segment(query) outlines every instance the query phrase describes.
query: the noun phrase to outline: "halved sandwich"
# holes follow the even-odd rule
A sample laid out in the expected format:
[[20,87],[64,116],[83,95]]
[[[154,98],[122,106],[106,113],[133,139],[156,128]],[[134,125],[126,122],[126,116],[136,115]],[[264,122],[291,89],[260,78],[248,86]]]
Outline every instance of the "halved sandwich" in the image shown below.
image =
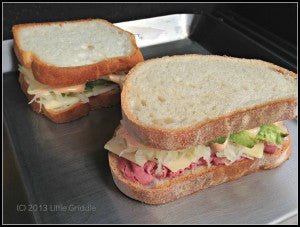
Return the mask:
[[139,64],[130,71],[124,84],[121,96],[121,102],[123,118],[113,138],[106,143],[105,147],[109,152],[109,163],[114,182],[123,193],[132,198],[150,204],[160,204],[172,201],[209,187],[233,180],[262,169],[271,169],[280,165],[291,156],[289,130],[282,121],[294,118],[297,114],[297,74],[275,65],[263,61],[217,56],[191,55],[183,55],[149,60]]
[[19,80],[22,89],[28,98],[34,111],[42,113],[55,122],[60,123],[71,121],[88,114],[91,109],[110,106],[119,102],[120,89],[118,83],[123,80],[129,70],[138,63],[144,60],[140,50],[136,45],[134,35],[115,26],[107,21],[100,19],[89,19],[85,20],[58,22],[22,24],[13,26],[14,46],[15,52],[21,65],[19,68],[20,73]]

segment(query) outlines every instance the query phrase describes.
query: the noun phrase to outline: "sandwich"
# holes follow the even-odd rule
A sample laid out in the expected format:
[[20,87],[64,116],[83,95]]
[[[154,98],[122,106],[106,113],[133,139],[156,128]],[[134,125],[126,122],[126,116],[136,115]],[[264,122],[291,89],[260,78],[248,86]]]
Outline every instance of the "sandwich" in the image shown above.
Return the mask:
[[182,55],[148,60],[135,66],[129,73],[126,78],[121,95],[122,119],[112,139],[105,144],[105,148],[108,152],[109,164],[113,179],[117,187],[127,196],[148,204],[160,204],[170,202],[204,189],[230,181],[262,169],[273,169],[281,164],[291,156],[289,131],[283,121],[295,118],[297,114],[297,74],[273,64],[258,60],[243,59],[221,56],[199,55]]
[[42,23],[21,24],[13,26],[14,49],[17,57],[20,63],[19,70],[20,71],[19,80],[21,88],[27,97],[32,108],[36,112],[43,114],[56,123],[62,123],[71,121],[88,114],[90,110],[103,107],[107,107],[120,102],[120,89],[118,84],[123,80],[129,70],[138,63],[143,61],[143,56],[136,44],[134,35],[115,26],[107,21],[100,19],[88,19],[88,20]]

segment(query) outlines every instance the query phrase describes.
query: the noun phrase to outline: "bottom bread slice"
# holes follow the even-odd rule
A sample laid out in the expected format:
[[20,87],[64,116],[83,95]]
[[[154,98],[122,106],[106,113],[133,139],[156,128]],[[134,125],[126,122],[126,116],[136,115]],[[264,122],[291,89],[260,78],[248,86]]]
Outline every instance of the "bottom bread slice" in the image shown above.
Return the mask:
[[178,177],[172,178],[152,188],[143,185],[137,182],[130,181],[124,177],[122,172],[118,168],[118,156],[110,152],[108,153],[109,163],[114,182],[121,192],[122,192],[129,197],[142,202],[150,204],[161,204],[173,201],[188,195],[204,189],[230,181],[238,179],[241,177],[260,170],[272,169],[280,165],[291,156],[290,143],[290,135],[282,146],[282,148],[277,150],[274,154],[267,154],[265,153],[263,158],[251,160],[252,159],[245,159],[234,163],[228,166],[222,165],[207,167],[201,167],[192,172],[184,174]]
[[[77,119],[88,114],[92,110],[99,108],[112,106],[120,102],[120,89],[116,89],[103,93],[99,95],[90,97],[88,103],[79,102],[63,110],[58,111],[48,110],[42,106],[40,111],[40,104],[36,102],[30,104],[33,110],[38,113],[43,114],[51,120],[56,123],[64,123],[72,121]],[[34,96],[27,93],[28,85],[24,78],[23,74],[20,73],[19,80],[20,85],[22,90],[25,94],[28,100],[32,100]]]

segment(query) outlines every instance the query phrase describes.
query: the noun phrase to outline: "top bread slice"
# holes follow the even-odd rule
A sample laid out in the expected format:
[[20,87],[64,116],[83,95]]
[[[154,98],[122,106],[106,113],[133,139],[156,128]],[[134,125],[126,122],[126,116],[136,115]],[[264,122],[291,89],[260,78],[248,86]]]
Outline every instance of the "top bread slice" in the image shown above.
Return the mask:
[[70,86],[80,84],[97,79],[108,74],[129,70],[139,62],[143,61],[143,57],[135,41],[134,35],[117,27],[105,20],[99,19],[88,19],[86,20],[80,20],[60,22],[38,23],[22,24],[13,26],[14,49],[18,59],[23,66],[27,68],[31,68],[36,80],[44,84],[55,87]]
[[203,55],[183,55],[149,60],[139,64],[131,70],[127,76],[121,95],[121,101],[123,117],[123,124],[131,134],[147,146],[163,150],[177,150],[195,146],[199,144],[204,144],[214,139],[240,131],[257,127],[261,125],[294,118],[297,114],[297,75],[292,72],[278,66],[263,61],[250,59],[241,59],[221,56]]

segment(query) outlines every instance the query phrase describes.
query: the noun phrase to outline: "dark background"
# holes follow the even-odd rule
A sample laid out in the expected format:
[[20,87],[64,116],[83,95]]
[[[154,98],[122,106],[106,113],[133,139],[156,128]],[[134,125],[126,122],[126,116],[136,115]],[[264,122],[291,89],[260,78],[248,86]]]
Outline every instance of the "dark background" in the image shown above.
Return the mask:
[[152,17],[178,13],[199,13],[203,12],[215,14],[219,12],[223,12],[230,15],[235,15],[237,19],[244,20],[251,22],[276,35],[296,46],[297,40],[297,3],[245,3],[241,4],[201,3],[123,3],[110,3],[100,4],[94,3],[90,4],[80,3],[57,3],[53,4],[45,3],[5,3],[3,6],[3,39],[12,39],[11,28],[14,24],[36,22],[67,20],[89,18],[102,18],[114,23],[117,22],[133,20]]
[[[296,51],[297,41],[297,3],[267,3],[261,4],[257,3],[253,4],[226,4],[214,3],[208,4],[196,3],[190,4],[184,3],[168,4],[164,3],[154,4],[136,3],[130,4],[120,3],[98,4],[90,4],[68,3],[60,4],[56,3],[52,4],[22,3],[5,3],[3,6],[3,39],[12,39],[11,27],[15,24],[36,22],[55,21],[90,18],[103,18],[113,23],[178,13],[205,13],[210,14],[225,21],[233,26],[239,23],[253,30],[261,36],[271,38],[276,38],[276,41],[281,40]],[[3,205],[4,211],[3,223],[33,223],[32,216],[26,212],[20,213],[15,210],[16,204],[26,204],[27,199],[23,188],[16,187],[16,185],[22,185],[22,181],[18,174],[18,169],[13,165],[7,163],[14,163],[14,157],[6,151],[10,149],[8,144],[4,144],[4,174],[4,189],[3,193],[4,201]]]

